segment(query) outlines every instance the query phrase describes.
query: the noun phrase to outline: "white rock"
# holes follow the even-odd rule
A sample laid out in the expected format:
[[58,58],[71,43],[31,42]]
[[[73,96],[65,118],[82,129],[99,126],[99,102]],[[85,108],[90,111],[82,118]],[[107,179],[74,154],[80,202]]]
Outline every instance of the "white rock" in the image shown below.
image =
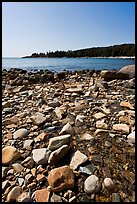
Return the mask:
[[71,135],[70,134],[66,134],[66,135],[59,136],[51,138],[49,141],[48,149],[50,150],[54,150],[57,149],[63,145],[68,144],[69,144],[71,139]]
[[103,185],[109,189],[111,189],[114,185],[114,184],[111,178],[105,178],[103,183],[105,184]]
[[66,125],[64,125],[60,133],[59,134],[59,135],[66,134],[67,134],[67,133],[72,135],[74,132],[74,128],[70,125],[69,121]]
[[131,133],[127,136],[128,141],[132,143],[135,143],[135,131]]
[[34,149],[32,152],[33,156],[33,160],[38,164],[46,164],[48,162],[47,158],[47,154],[48,152],[46,148],[43,148],[39,149]]
[[71,160],[70,164],[70,168],[74,170],[81,164],[87,161],[88,159],[88,158],[85,154],[81,153],[78,149],[74,154]]
[[18,130],[13,133],[13,138],[16,139],[21,139],[27,136],[28,134],[28,130],[24,128],[22,128]]
[[84,185],[84,191],[87,193],[92,193],[98,190],[99,188],[99,180],[97,176],[93,175],[90,176],[85,180]]

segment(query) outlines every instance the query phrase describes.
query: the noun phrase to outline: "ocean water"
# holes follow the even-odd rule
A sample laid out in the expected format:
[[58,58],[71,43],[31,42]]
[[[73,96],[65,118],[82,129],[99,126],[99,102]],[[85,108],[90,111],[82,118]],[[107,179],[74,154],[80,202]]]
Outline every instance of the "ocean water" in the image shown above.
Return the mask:
[[46,70],[47,69],[56,72],[60,72],[64,70],[72,71],[79,70],[83,70],[87,69],[92,70],[99,70],[106,69],[110,70],[115,69],[117,70],[123,67],[128,65],[135,64],[135,59],[127,59],[105,58],[2,58],[2,69],[5,69],[9,70],[11,68],[19,68],[24,69],[30,71]]

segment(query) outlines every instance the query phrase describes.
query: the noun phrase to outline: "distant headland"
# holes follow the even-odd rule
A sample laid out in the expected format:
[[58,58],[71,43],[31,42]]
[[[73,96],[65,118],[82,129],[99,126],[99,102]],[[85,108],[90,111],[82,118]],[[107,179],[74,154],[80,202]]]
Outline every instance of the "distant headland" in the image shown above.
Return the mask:
[[[104,47],[95,47],[82,49],[71,51],[73,50],[64,51],[60,51],[56,50],[55,52],[51,51],[47,52],[46,54],[44,53],[33,53],[32,55],[28,56],[21,57],[24,58],[60,58],[64,58],[62,57],[71,58],[83,57],[84,58],[93,57],[97,58],[102,57],[102,58],[109,57],[114,57],[123,58],[125,57],[130,58],[135,58],[135,44],[131,43],[132,44],[126,44],[116,45]],[[124,57],[120,57],[123,56],[125,56]]]

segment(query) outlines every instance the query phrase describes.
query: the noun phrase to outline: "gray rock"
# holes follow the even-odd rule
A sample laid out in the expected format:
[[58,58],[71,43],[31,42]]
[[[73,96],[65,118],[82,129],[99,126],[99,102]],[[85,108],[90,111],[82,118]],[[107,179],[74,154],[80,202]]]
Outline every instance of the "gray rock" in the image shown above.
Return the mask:
[[29,156],[30,157],[28,157],[20,163],[25,167],[30,168],[30,169],[33,168],[35,162],[34,162],[33,158]]
[[112,202],[121,202],[120,199],[120,197],[118,193],[112,193]]
[[46,148],[43,148],[39,149],[34,149],[32,152],[33,156],[33,160],[38,164],[46,164],[48,162],[49,150]]
[[71,160],[70,164],[70,168],[74,170],[77,169],[78,166],[83,163],[87,161],[88,159],[88,158],[85,154],[81,153],[78,149],[74,154]]
[[13,133],[13,138],[16,139],[21,139],[27,136],[28,134],[28,130],[24,128],[22,128],[18,130]]
[[24,178],[19,178],[17,179],[20,187],[21,186],[23,185],[25,181]]
[[57,163],[60,159],[64,157],[64,155],[68,152],[69,148],[68,145],[64,145],[62,146],[58,149],[52,152],[49,157],[48,162],[50,165],[53,165]]
[[79,169],[80,172],[90,175],[93,174],[96,169],[96,168],[93,164],[89,164],[85,166],[80,166]]
[[51,198],[50,197],[50,202],[63,202],[61,196],[57,195],[53,192],[53,194]]
[[35,125],[40,125],[46,121],[46,118],[44,114],[38,112],[34,115],[30,117],[32,118],[30,118],[33,122]]
[[89,176],[85,181],[84,184],[84,191],[89,194],[91,194],[95,192],[99,191],[99,186],[100,186],[98,177],[94,175]]
[[71,139],[71,135],[70,134],[66,134],[66,135],[59,136],[51,138],[49,141],[48,149],[54,151],[52,150],[56,150],[57,149],[63,145],[68,144],[69,145]]
[[29,147],[33,144],[34,140],[32,139],[28,139],[30,140],[25,140],[23,148],[25,148]]

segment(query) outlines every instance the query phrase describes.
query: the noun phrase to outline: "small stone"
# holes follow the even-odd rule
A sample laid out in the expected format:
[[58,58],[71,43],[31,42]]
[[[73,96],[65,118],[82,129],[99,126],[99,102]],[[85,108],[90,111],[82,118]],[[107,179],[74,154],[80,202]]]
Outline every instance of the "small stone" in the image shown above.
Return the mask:
[[15,164],[12,164],[12,166],[16,173],[17,172],[19,173],[22,172],[24,168],[21,164],[17,163],[13,163]]
[[54,165],[55,164],[62,158],[63,158],[66,153],[67,153],[69,149],[68,145],[63,145],[63,146],[52,152],[49,157],[48,162],[50,165]]
[[106,117],[106,115],[100,112],[98,113],[96,113],[92,116],[96,118],[94,119],[98,119],[96,120]]
[[76,197],[77,196],[74,196],[70,198],[69,201],[70,202],[75,202],[77,200]]
[[36,180],[39,182],[41,182],[47,179],[46,178],[43,174],[37,174]]
[[96,121],[96,128],[103,129],[108,129],[108,125],[102,121]]
[[24,178],[18,178],[19,187],[20,186],[22,186],[23,185],[25,181]]
[[27,136],[28,134],[28,130],[24,128],[22,128],[18,130],[13,133],[13,138],[16,139],[21,139]]
[[3,191],[10,185],[8,180],[6,180],[2,182],[2,189]]
[[4,165],[11,164],[15,161],[21,157],[21,155],[19,151],[15,148],[11,146],[7,146],[3,148],[2,151],[2,164]]
[[44,189],[36,190],[34,193],[34,197],[37,203],[38,202],[48,202],[49,201],[50,191],[50,190],[46,188]]
[[51,198],[50,197],[50,202],[62,202],[62,200],[61,196],[57,195],[53,192],[53,194]]
[[129,131],[129,126],[126,124],[114,124],[113,126],[113,130],[118,131],[125,133],[127,133],[128,135]]
[[33,177],[32,174],[27,174],[25,177],[25,183],[27,184],[32,182],[33,181]]
[[36,142],[44,141],[46,139],[47,135],[47,133],[45,132],[43,132],[39,134],[34,140]]
[[97,192],[99,189],[100,184],[99,186],[99,180],[97,176],[93,175],[90,176],[85,180],[84,185],[84,191],[89,194],[92,194],[93,192]]
[[29,156],[30,157],[28,157],[20,163],[25,167],[30,168],[30,169],[33,168],[34,164],[34,162],[33,158]]
[[30,193],[28,192],[23,192],[23,193],[19,195],[16,199],[17,202],[33,202],[31,198],[30,197]]
[[34,139],[28,139],[30,140],[25,140],[23,148],[27,148],[26,149],[32,145],[34,141],[32,140]]
[[79,171],[83,173],[85,173],[89,175],[93,174],[96,169],[96,168],[93,164],[89,164],[87,165],[82,167],[82,166],[79,167]]
[[69,145],[71,139],[71,135],[69,134],[65,135],[64,135],[51,138],[49,141],[48,149],[53,151],[54,150],[55,150],[62,146],[63,145],[67,145],[68,144]]
[[112,189],[114,185],[114,184],[111,178],[105,178],[103,184],[104,182],[104,186],[109,189]]
[[30,117],[32,118],[30,118],[35,125],[40,125],[46,121],[46,118],[44,114],[38,112],[34,115]]
[[46,164],[48,161],[47,157],[48,159],[48,150],[46,148],[42,148],[40,149],[33,149],[32,153],[33,155],[33,160],[38,164]]
[[74,133],[74,128],[70,125],[69,121],[65,126],[64,125],[60,133],[58,134],[60,135],[65,134],[69,134],[73,135]]
[[134,143],[135,143],[135,131],[134,131],[128,135],[127,138],[129,142]]
[[120,197],[118,193],[112,193],[112,202],[121,202],[120,199]]
[[80,140],[90,140],[90,141],[94,140],[94,137],[88,133],[84,133],[80,138]]
[[71,160],[70,164],[70,168],[74,170],[77,169],[78,166],[83,163],[87,161],[88,159],[88,158],[85,154],[81,153],[78,149],[74,154]]
[[51,188],[54,192],[61,191],[65,189],[71,189],[74,185],[74,174],[72,170],[69,166],[63,166],[61,167],[52,169],[49,174],[48,177],[48,182]]
[[16,201],[16,199],[22,192],[22,188],[18,186],[14,186],[16,187],[13,187],[11,191],[8,193],[7,197],[6,202],[11,202]]
[[134,107],[128,102],[121,102],[120,105],[121,107],[125,107],[130,109],[134,109]]

